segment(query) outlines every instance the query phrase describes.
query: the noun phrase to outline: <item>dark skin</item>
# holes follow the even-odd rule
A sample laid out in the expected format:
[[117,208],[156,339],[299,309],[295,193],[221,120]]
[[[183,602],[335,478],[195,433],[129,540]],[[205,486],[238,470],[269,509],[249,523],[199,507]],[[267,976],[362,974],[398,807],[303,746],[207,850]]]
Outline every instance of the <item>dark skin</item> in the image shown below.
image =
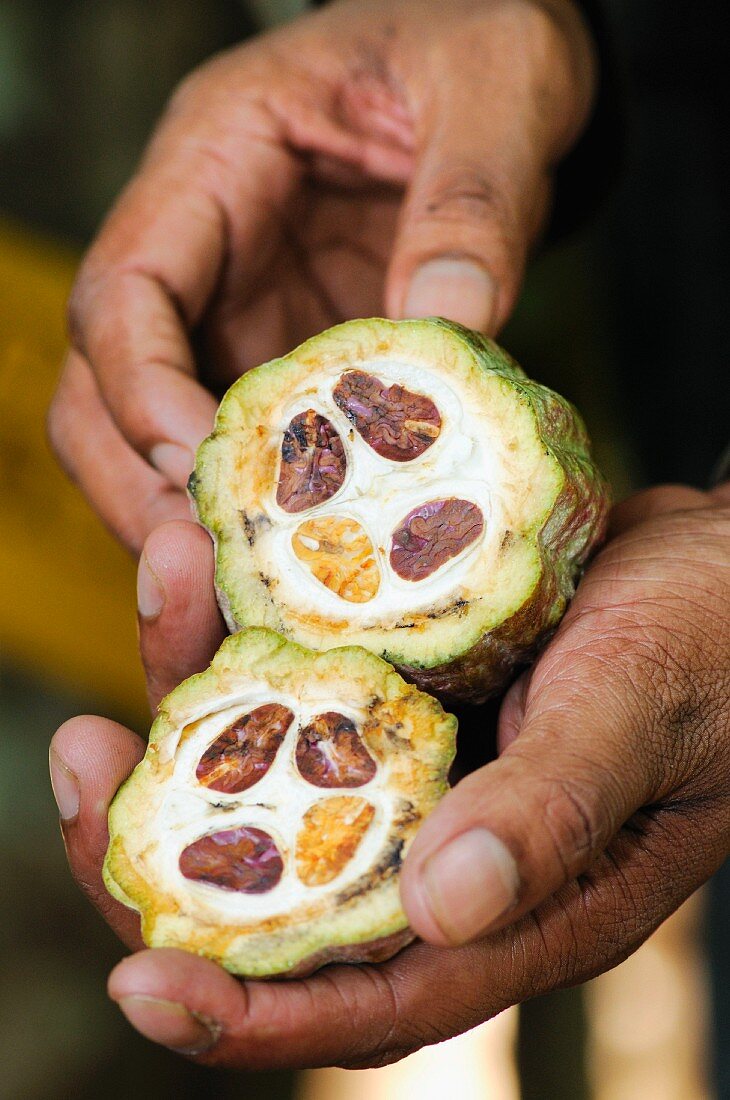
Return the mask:
[[[730,616],[730,490],[707,494],[674,485],[639,495],[614,510],[612,539],[588,569],[559,631],[533,669],[517,681],[501,705],[498,732],[500,757],[460,782],[426,822],[405,860],[400,889],[410,923],[425,942],[415,944],[381,966],[331,966],[305,980],[280,983],[240,982],[208,960],[169,949],[142,950],[121,962],[110,976],[109,993],[143,1035],[214,1065],[248,1068],[382,1065],[474,1026],[515,1002],[595,976],[625,958],[720,865],[730,847],[730,651],[726,625]],[[223,634],[212,594],[212,560],[207,535],[190,524],[172,523],[150,535],[144,554],[165,595],[158,614],[139,623],[152,704],[185,676],[205,666]],[[137,917],[106,895],[99,873],[107,841],[106,808],[117,787],[144,753],[137,735],[103,719],[86,717],[65,724],[54,737],[52,752],[77,778],[80,802],[63,827],[71,867],[80,884],[129,947],[141,948]],[[443,890],[424,871],[431,857],[475,828],[488,831],[509,853],[516,868],[514,898],[503,912],[504,883],[492,874],[456,898],[457,883],[442,878]]]
[[[70,309],[72,346],[49,418],[50,436],[64,466],[117,537],[139,555],[140,644],[152,706],[184,677],[205,667],[225,634],[214,600],[212,550],[207,534],[190,523],[184,488],[197,444],[210,431],[218,394],[237,376],[337,320],[382,313],[392,317],[442,315],[493,335],[514,307],[527,256],[546,223],[554,169],[586,124],[595,87],[594,50],[572,0],[343,0],[214,60],[190,77],[175,95],[142,163],[82,264]],[[142,1034],[210,1064],[249,1068],[381,1065],[467,1029],[526,997],[586,979],[622,960],[720,864],[729,844],[728,647],[730,509],[727,496],[671,487],[637,497],[615,511],[613,540],[589,568],[562,626],[534,669],[509,691],[499,716],[500,757],[463,780],[430,817],[403,864],[402,901],[420,941],[382,966],[331,966],[305,980],[282,983],[240,982],[206,959],[168,949],[142,951],[124,960],[110,975],[109,993]],[[140,948],[138,917],[108,897],[100,877],[109,800],[145,751],[140,738],[105,719],[85,717],[63,725],[52,742],[52,770],[72,871],[127,946]]]
[[49,418],[49,433],[59,458],[113,532],[136,553],[159,522],[189,516],[184,490],[196,446],[211,430],[218,395],[240,374],[340,320],[384,314],[392,317],[442,315],[494,334],[513,309],[528,253],[549,213],[552,173],[588,118],[595,80],[591,42],[571,0],[398,0],[342,0],[214,59],[192,74],[176,92],[133,179],[123,193],[81,266],[70,304],[71,348]]

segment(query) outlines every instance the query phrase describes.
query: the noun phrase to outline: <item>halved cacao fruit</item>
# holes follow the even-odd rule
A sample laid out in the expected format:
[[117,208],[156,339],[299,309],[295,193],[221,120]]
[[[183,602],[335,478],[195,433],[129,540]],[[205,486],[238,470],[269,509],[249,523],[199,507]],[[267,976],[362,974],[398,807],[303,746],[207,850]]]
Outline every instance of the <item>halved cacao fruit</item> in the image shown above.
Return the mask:
[[572,405],[529,378],[493,341],[440,319],[395,322],[375,319],[343,323],[306,342],[288,355],[250,371],[232,386],[220,406],[213,434],[200,447],[190,489],[200,522],[210,531],[217,548],[216,585],[221,606],[231,631],[250,625],[270,627],[312,649],[326,649],[346,642],[363,646],[391,661],[405,677],[445,700],[479,702],[503,688],[519,666],[532,659],[563,615],[584,562],[603,537],[609,503],[607,486],[591,460],[586,432]]
[[104,867],[105,884],[113,896],[141,913],[143,938],[149,946],[175,946],[211,957],[234,973],[252,977],[300,976],[331,961],[383,961],[412,939],[399,898],[399,868],[418,827],[447,789],[447,775],[455,750],[456,719],[444,713],[439,703],[403,680],[388,664],[362,648],[347,647],[314,654],[266,629],[248,629],[226,640],[207,671],[182,683],[162,703],[144,759],[117,794],[109,813],[110,842]]

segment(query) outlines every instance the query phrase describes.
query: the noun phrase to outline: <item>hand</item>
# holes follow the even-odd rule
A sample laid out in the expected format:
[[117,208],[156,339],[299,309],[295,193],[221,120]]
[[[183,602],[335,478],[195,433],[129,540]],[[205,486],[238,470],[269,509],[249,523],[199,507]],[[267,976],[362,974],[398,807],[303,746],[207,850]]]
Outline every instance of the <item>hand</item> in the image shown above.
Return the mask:
[[81,267],[70,304],[71,351],[51,410],[48,433],[62,463],[115,534],[137,553],[149,532],[163,520],[189,517],[184,491],[197,445],[212,427],[216,398],[240,374],[337,321],[385,312],[394,317],[440,314],[492,333],[504,322],[515,302],[527,251],[539,232],[549,206],[552,170],[579,134],[590,108],[595,75],[590,37],[572,0],[401,0],[349,0],[326,8],[212,60],[190,76],[175,94],[135,178],[127,187]]
[[[381,1065],[479,1024],[507,1006],[555,988],[583,981],[617,964],[718,867],[730,847],[730,645],[730,490],[712,495],[669,487],[640,495],[614,511],[614,539],[590,567],[557,634],[535,667],[512,688],[501,709],[499,759],[463,780],[443,801],[421,830],[403,866],[402,897],[413,927],[425,939],[381,966],[330,966],[306,980],[276,983],[240,982],[207,960],[170,949],[146,950],[124,960],[110,975],[109,993],[143,1035],[212,1064],[250,1068]],[[137,919],[105,894],[99,874],[106,843],[106,806],[143,751],[141,739],[105,720],[81,717],[60,728],[52,747],[70,864],[80,883],[129,947],[140,947]],[[153,678],[153,698],[208,661],[220,626],[212,596],[210,551],[204,534],[190,525],[174,524],[152,534],[141,568],[153,570],[166,597],[153,616],[141,620],[141,641]],[[169,643],[187,631],[200,639],[196,653],[170,650]],[[482,731],[461,729],[462,738]]]

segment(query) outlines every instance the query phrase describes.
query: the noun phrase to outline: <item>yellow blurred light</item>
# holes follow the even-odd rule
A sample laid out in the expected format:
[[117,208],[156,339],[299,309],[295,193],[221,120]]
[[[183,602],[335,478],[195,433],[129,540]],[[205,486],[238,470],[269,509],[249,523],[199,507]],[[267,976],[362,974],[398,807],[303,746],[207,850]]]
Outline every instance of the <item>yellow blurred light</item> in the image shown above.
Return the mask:
[[463,1100],[519,1100],[519,1091],[513,1053],[517,1022],[517,1009],[510,1009],[491,1021],[439,1045],[427,1047],[395,1064],[383,1068],[357,1071],[330,1069],[311,1071],[302,1076],[296,1100],[442,1100],[449,1096]]

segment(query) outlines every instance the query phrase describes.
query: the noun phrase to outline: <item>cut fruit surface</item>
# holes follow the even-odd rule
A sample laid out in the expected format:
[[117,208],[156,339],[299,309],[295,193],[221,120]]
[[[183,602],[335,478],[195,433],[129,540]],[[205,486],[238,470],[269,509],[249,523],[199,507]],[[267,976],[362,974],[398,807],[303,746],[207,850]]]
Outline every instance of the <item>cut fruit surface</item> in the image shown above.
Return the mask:
[[298,836],[296,854],[298,876],[307,885],[321,885],[329,882],[337,876],[352,858],[372,822],[375,812],[374,806],[365,799],[350,797],[333,797],[315,804],[304,814],[303,827]]
[[373,546],[364,529],[353,519],[322,516],[302,522],[292,535],[292,546],[297,559],[307,564],[313,576],[337,596],[351,603],[366,603],[376,596],[380,583],[380,573]]
[[470,501],[450,499],[432,501],[412,511],[393,534],[390,562],[395,573],[402,578],[416,582],[428,577],[444,564],[457,556],[480,537],[484,528],[484,520],[480,508]]
[[162,702],[145,757],[116,796],[109,813],[110,842],[104,867],[105,885],[116,898],[141,913],[144,942],[152,946],[177,946],[214,958],[235,973],[259,977],[305,973],[331,960],[374,961],[388,957],[412,938],[399,899],[398,870],[419,825],[446,790],[448,770],[454,755],[456,722],[436,701],[405,682],[387,663],[355,646],[314,654],[265,629],[249,629],[227,639],[207,671],[184,682]]
[[567,401],[531,380],[496,344],[455,324],[437,319],[395,322],[375,319],[344,323],[308,341],[289,355],[250,371],[233,385],[220,406],[213,434],[200,447],[190,488],[198,516],[216,541],[216,586],[229,628],[264,625],[317,650],[352,642],[383,656],[414,682],[446,699],[477,702],[504,687],[519,666],[532,659],[563,614],[587,557],[603,538],[609,503],[607,486],[591,461],[586,433],[578,414]]
[[180,855],[179,864],[180,872],[188,880],[207,883],[215,887],[250,894],[267,892],[279,882],[283,869],[283,861],[272,837],[260,829],[243,826],[235,829],[221,831],[203,836],[186,847]]
[[221,733],[203,755],[196,769],[196,778],[204,785],[211,789],[231,794],[236,794],[248,789],[261,779],[271,765],[294,716],[289,709],[278,704],[265,704],[244,715]]
[[346,471],[346,459],[341,440],[331,422],[310,409],[293,417],[283,434],[281,449],[281,462],[277,492],[277,502],[286,512],[297,513],[314,507],[328,500],[338,492],[344,482]]
[[321,787],[359,787],[369,782],[376,774],[376,764],[361,739],[353,721],[340,713],[331,711],[317,716],[302,729],[297,742],[296,761],[300,774],[311,784]]
[[379,379],[362,371],[346,371],[333,388],[333,396],[337,405],[357,429],[363,438],[380,457],[400,462],[410,461],[420,456],[438,437],[441,426],[441,416],[435,403],[423,394],[410,391],[397,383],[387,386]]

